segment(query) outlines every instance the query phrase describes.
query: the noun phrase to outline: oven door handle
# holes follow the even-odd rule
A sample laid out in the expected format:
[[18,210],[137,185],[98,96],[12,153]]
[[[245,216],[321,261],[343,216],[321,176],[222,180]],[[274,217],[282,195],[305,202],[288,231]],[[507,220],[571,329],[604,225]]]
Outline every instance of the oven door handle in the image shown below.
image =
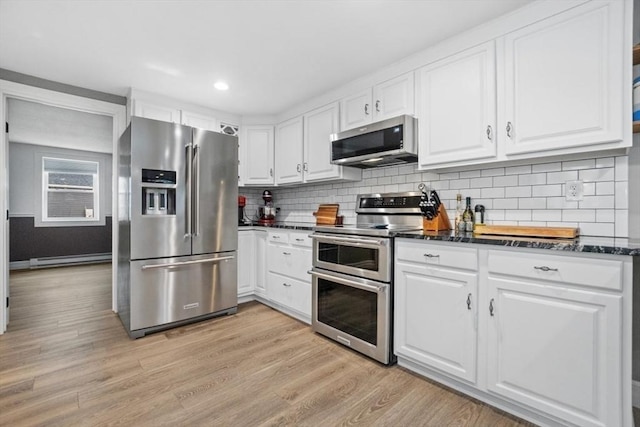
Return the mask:
[[386,243],[381,240],[377,239],[352,238],[350,237],[340,237],[328,236],[316,234],[312,234],[311,237],[316,240],[331,243],[337,243],[360,244],[373,245],[378,246],[382,246]]
[[379,293],[384,292],[386,286],[379,286],[364,284],[334,276],[334,275],[323,273],[317,271],[309,270],[308,274],[314,275],[320,278],[342,284],[348,286],[371,292]]

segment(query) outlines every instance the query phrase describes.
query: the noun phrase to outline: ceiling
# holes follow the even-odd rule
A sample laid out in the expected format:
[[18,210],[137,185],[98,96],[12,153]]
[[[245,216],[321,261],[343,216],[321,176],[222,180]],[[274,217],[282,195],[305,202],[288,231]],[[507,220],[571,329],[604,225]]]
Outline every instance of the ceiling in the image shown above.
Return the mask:
[[[534,0],[211,0],[83,0],[0,0],[0,68],[59,82],[123,96],[130,87],[180,99],[188,102],[240,115],[276,114],[426,48],[444,39],[522,6]],[[212,85],[218,80],[225,80],[231,88],[225,92],[216,91]]]

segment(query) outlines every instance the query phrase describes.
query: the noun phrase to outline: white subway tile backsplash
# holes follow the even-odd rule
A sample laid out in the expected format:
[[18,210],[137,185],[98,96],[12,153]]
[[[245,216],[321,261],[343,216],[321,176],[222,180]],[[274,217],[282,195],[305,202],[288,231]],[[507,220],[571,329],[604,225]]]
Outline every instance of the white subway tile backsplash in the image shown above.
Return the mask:
[[596,163],[595,159],[584,159],[586,160],[568,161],[562,163],[562,170],[566,171],[573,170],[577,170],[595,168]]
[[539,185],[546,184],[546,180],[547,174],[545,173],[535,173],[533,174],[523,175],[519,175],[518,178],[519,178],[518,183],[520,186],[527,185]]
[[579,171],[579,179],[586,182],[589,181],[614,181],[615,175],[615,168],[602,168],[600,169],[587,169]]
[[582,201],[579,201],[579,206],[582,210],[582,208],[607,209],[611,209],[615,208],[615,200],[614,196],[585,196]]
[[558,184],[552,185],[536,185],[532,187],[532,196],[537,197],[549,197],[558,196],[562,195],[562,185]]
[[[499,176],[493,177],[493,186],[498,187],[518,186],[518,176],[516,175],[507,175],[503,176]],[[472,186],[476,186],[475,180]]]
[[562,210],[562,221],[569,222],[594,222],[596,217],[595,210],[589,209],[577,209],[575,210],[571,209]]
[[505,188],[505,197],[531,197],[532,191],[532,187],[530,186],[521,186],[517,187],[509,187]]
[[562,164],[561,162],[558,162],[554,163],[545,163],[532,165],[532,173],[547,172],[552,172],[561,171],[562,169]]
[[[316,222],[312,214],[320,203],[340,203],[340,214],[345,216],[345,223],[355,223],[355,195],[382,192],[417,191],[419,183],[424,183],[431,189],[437,190],[452,219],[455,211],[455,195],[459,192],[465,197],[472,197],[472,205],[482,204],[486,207],[485,219],[488,224],[526,225],[542,225],[564,227],[580,226],[584,235],[628,237],[628,156],[613,156],[588,159],[574,160],[570,158],[558,162],[458,171],[437,172],[416,170],[416,164],[363,170],[363,179],[359,182],[334,183],[277,187],[272,188],[275,205],[281,209],[279,218],[293,221]],[[266,188],[241,188],[239,193],[248,197],[247,216],[255,217],[257,207],[262,206],[261,193]],[[571,180],[582,180],[584,185],[583,200],[579,202],[565,200],[564,183]]]
[[556,184],[560,183],[562,184],[568,181],[574,181],[578,179],[578,173],[577,169],[572,171],[554,172],[547,173],[547,179],[546,184]]

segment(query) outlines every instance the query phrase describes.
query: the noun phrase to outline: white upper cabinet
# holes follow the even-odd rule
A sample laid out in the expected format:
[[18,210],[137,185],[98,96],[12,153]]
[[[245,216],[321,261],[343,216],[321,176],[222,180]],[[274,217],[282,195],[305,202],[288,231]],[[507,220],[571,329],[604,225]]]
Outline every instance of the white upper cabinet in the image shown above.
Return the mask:
[[185,125],[197,128],[218,132],[220,132],[219,121],[213,117],[197,113],[181,110],[181,123]]
[[239,185],[270,185],[274,184],[274,135],[273,126],[243,126],[240,131],[239,148]]
[[283,184],[299,183],[303,182],[303,117],[300,116],[282,123],[276,126],[275,145],[275,151],[277,154],[275,160],[276,183]]
[[335,165],[331,163],[331,134],[339,132],[339,103],[336,102],[314,110],[300,116],[277,125],[275,150],[276,154],[276,185],[319,181],[352,180],[361,180],[362,174],[360,169]]
[[170,107],[136,99],[133,102],[133,110],[132,115],[134,116],[173,123],[181,123],[181,110]]
[[517,154],[584,146],[623,140],[623,116],[631,113],[623,110],[623,91],[631,88],[624,88],[622,67],[624,55],[631,55],[625,51],[623,18],[624,1],[592,2],[508,34],[504,38],[504,116],[500,125],[506,134],[506,154]]
[[424,167],[445,163],[495,158],[497,152],[496,145],[496,93],[495,70],[495,42],[491,41],[423,67],[416,72],[418,83],[417,107],[419,116],[418,124],[419,150],[419,166]]
[[342,99],[341,104],[341,116],[340,120],[341,130],[345,130],[353,128],[400,115],[414,113],[414,78],[413,73],[407,73]]

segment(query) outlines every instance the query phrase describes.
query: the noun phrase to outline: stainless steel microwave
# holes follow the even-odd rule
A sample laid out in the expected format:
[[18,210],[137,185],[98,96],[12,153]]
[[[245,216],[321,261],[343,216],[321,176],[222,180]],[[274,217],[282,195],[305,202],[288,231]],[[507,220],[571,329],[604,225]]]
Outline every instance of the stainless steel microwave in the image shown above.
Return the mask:
[[403,115],[331,135],[331,162],[334,164],[364,168],[395,165],[407,163],[417,162],[417,120],[411,116]]

